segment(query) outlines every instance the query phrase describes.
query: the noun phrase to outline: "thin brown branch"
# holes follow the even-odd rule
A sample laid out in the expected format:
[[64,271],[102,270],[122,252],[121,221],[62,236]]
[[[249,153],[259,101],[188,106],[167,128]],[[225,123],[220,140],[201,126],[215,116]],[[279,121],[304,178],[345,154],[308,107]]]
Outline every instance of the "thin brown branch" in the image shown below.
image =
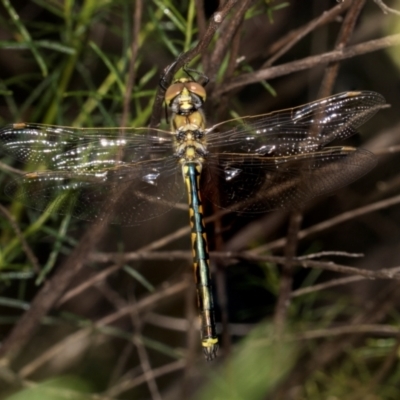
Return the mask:
[[[369,213],[399,204],[400,202],[400,195],[379,201],[353,210],[345,212],[337,216],[314,225],[306,229],[301,230],[299,233],[299,239],[302,239],[306,237],[320,232],[342,223]],[[285,238],[281,238],[274,241],[258,247],[251,252],[254,254],[258,254],[274,249],[284,247],[286,240]]]
[[129,116],[132,93],[135,79],[135,65],[139,48],[139,35],[141,26],[141,22],[143,6],[143,0],[135,0],[135,8],[133,17],[132,36],[131,51],[129,63],[128,74],[125,91],[123,103],[123,111],[121,121],[121,126],[123,127],[127,126]]
[[[137,377],[129,377],[124,381],[110,389],[110,393],[114,398],[122,393],[134,388],[144,383],[146,379],[144,375]],[[153,369],[153,374],[155,378],[157,378],[174,372],[183,369],[185,366],[185,360],[180,360],[167,364],[161,367]]]
[[223,351],[226,356],[230,355],[232,351],[232,337],[229,326],[229,296],[227,292],[226,281],[226,271],[220,263],[224,260],[219,260],[216,269],[214,276],[220,313],[221,325],[221,332]]
[[20,241],[23,249],[28,259],[32,266],[32,267],[36,274],[39,274],[41,269],[37,259],[19,228],[14,218],[5,207],[0,204],[0,211],[10,223],[16,235]]
[[54,305],[62,295],[74,277],[80,270],[84,264],[86,259],[86,255],[90,252],[105,230],[105,223],[101,222],[93,225],[84,235],[79,244],[67,259],[59,268],[54,276],[44,284],[32,302],[29,310],[25,312],[19,320],[14,326],[10,334],[4,341],[0,351],[0,357],[7,357],[7,360],[11,360],[31,338],[38,327],[42,319]]
[[[140,361],[142,371],[153,400],[161,400],[161,396],[155,379],[154,370],[152,369],[148,353],[143,343],[141,332],[142,328],[142,322],[139,315],[137,307],[132,307],[130,315],[135,330],[135,334],[133,338],[133,342],[137,349]],[[135,306],[136,301],[133,295],[131,295],[131,304]]]
[[78,295],[87,289],[98,283],[103,281],[110,275],[117,271],[121,268],[121,264],[118,264],[111,266],[102,271],[97,273],[87,280],[79,285],[67,291],[63,297],[57,302],[57,307],[58,307],[72,298]]
[[345,274],[353,274],[362,276],[369,279],[400,279],[400,274],[393,268],[387,268],[375,271],[361,269],[333,263],[329,262],[311,261],[304,261],[300,260],[295,264],[306,268],[313,268],[325,270]]
[[374,0],[374,1],[381,9],[385,14],[390,13],[400,16],[400,11],[394,9],[387,6],[383,1],[384,0]]
[[101,218],[90,226],[80,240],[77,246],[60,266],[50,280],[47,281],[39,291],[33,300],[30,307],[14,326],[0,349],[0,358],[5,358],[7,363],[13,359],[22,349],[38,328],[42,319],[58,301],[68,287],[72,280],[84,265],[87,260],[87,256],[92,250],[95,245],[102,237],[106,230],[111,217],[113,208],[120,197],[128,188],[129,184],[113,192],[105,203],[102,212]]
[[110,325],[122,318],[130,315],[132,311],[132,308],[136,308],[139,313],[154,307],[159,303],[169,297],[175,296],[184,292],[187,288],[187,282],[180,282],[173,284],[164,284],[155,292],[147,296],[140,300],[134,305],[128,304],[122,308],[102,318],[93,324],[93,327],[85,328],[74,333],[61,341],[50,347],[38,357],[30,363],[26,365],[19,371],[19,377],[24,378],[30,375],[47,362],[54,358],[64,349],[92,334],[94,329],[99,329],[104,326]]
[[[230,44],[228,65],[225,73],[224,80],[229,80],[234,74],[235,70],[237,66],[237,61],[239,49],[240,47],[241,33],[240,29],[237,29]],[[218,102],[218,109],[215,113],[214,118],[218,118],[222,115],[226,115],[225,114],[228,104],[229,96],[225,95],[220,98]],[[219,63],[211,64],[213,65],[222,64],[222,59]],[[213,72],[216,73],[216,70]],[[210,71],[210,67],[208,70]]]
[[344,257],[357,258],[364,257],[364,254],[360,253],[351,253],[343,251],[322,251],[315,253],[309,254],[302,256],[296,257],[300,260],[314,259],[317,258],[325,257],[329,256],[329,257],[333,256],[340,257]]
[[254,83],[286,75],[303,70],[312,68],[319,65],[324,65],[330,62],[342,60],[390,47],[395,46],[400,44],[400,34],[395,34],[379,39],[373,40],[345,48],[341,50],[337,50],[319,55],[307,57],[300,60],[291,62],[277,66],[241,75],[241,76],[222,86],[214,91],[213,97],[217,97],[232,90]]
[[386,148],[374,151],[374,154],[379,155],[383,155],[392,154],[400,152],[400,145],[394,145]]
[[[361,276],[355,275],[357,276],[353,276],[335,279],[322,283],[313,285],[308,287],[301,288],[293,291],[292,294],[292,298],[297,297],[323,290],[338,286],[340,286],[356,282],[358,282],[367,278]],[[400,271],[400,269],[396,269],[396,273]]]
[[198,31],[198,39],[200,39],[205,35],[206,29],[206,18],[204,10],[204,0],[195,0],[196,14],[196,19]]
[[380,383],[398,361],[398,352],[400,348],[400,331],[396,341],[396,342],[387,356],[381,366],[372,377],[367,385],[367,389],[371,391]]
[[[294,266],[300,266],[304,268],[313,268],[331,271],[346,274],[350,274],[359,275],[369,279],[400,279],[400,275],[397,270],[391,268],[387,268],[375,271],[367,270],[329,262],[316,261],[295,257],[291,260]],[[192,254],[188,251],[168,251],[164,252],[128,252],[124,253],[123,258],[125,262],[140,260],[161,260],[165,259],[172,260],[190,260]],[[288,261],[286,257],[263,255],[256,255],[252,252],[217,252],[213,251],[209,253],[214,258],[226,260],[230,259],[235,260],[235,259],[256,262],[269,262],[284,265]],[[112,261],[117,257],[121,257],[120,253],[96,253],[91,255],[90,260],[97,262],[108,262]]]
[[[347,44],[350,39],[355,26],[355,24],[360,13],[365,4],[365,0],[354,0],[350,8],[347,13],[336,41],[335,50],[342,50]],[[335,62],[329,64],[325,69],[323,78],[321,83],[318,97],[323,98],[328,96],[332,93],[333,87],[339,70],[340,62]]]
[[[301,239],[309,235],[323,230],[352,218],[354,213],[355,217],[374,211],[394,205],[400,202],[400,200],[396,197],[376,203],[370,210],[370,205],[356,210],[347,212],[328,221],[313,226],[299,232]],[[153,251],[167,245],[172,242],[181,238],[188,234],[190,231],[190,226],[185,226],[168,235],[165,236],[137,250],[134,254],[141,252],[148,252]],[[254,252],[257,253],[263,252],[275,248],[283,247],[285,243],[286,238],[282,238],[266,244],[255,249]],[[222,210],[209,217],[205,218],[205,222],[208,224],[225,215],[231,212],[228,210]],[[103,262],[109,262],[117,258],[109,259],[105,253],[97,253],[98,261]],[[91,286],[88,284],[81,284],[86,287]],[[114,272],[110,269],[110,273]],[[61,301],[66,301],[66,298]],[[139,258],[135,258],[136,261]]]
[[14,168],[0,161],[0,170],[1,170],[13,173],[14,174],[20,175],[24,175],[24,172],[19,169]]
[[297,29],[290,32],[285,36],[274,44],[269,51],[274,54],[262,65],[261,70],[269,67],[285,54],[297,43],[304,37],[316,29],[334,20],[351,5],[351,0],[346,0],[341,3],[333,7],[305,25]]
[[335,326],[330,327],[326,329],[318,329],[297,334],[289,337],[295,340],[307,340],[318,339],[323,338],[324,339],[335,336],[346,335],[358,334],[363,333],[393,335],[397,335],[400,333],[400,329],[398,327],[390,325],[368,324],[360,324],[358,325],[348,325],[335,327]]
[[246,12],[252,4],[254,0],[242,0],[239,4],[239,6],[233,15],[232,15],[228,25],[224,28],[220,34],[219,38],[211,55],[210,60],[208,67],[207,74],[210,79],[211,83],[214,83],[218,69],[219,69],[228,50],[230,50],[232,43],[232,41],[239,29],[243,21],[244,16]]
[[[184,65],[196,56],[204,52],[211,42],[217,29],[218,29],[228,14],[237,2],[237,0],[228,0],[211,18],[206,31],[204,35],[195,47],[184,53],[170,66],[166,68],[167,76],[164,77],[167,82],[170,82],[175,73]],[[161,119],[162,111],[162,104],[164,100],[164,91],[160,86],[157,91],[153,107],[152,116],[150,122],[150,127],[154,128],[158,126]]]
[[114,386],[118,381],[118,380],[123,374],[127,365],[129,364],[129,360],[131,359],[134,348],[135,348],[133,342],[128,342],[120,353],[118,358],[113,367],[114,367],[110,375],[109,382],[107,388]]
[[[314,352],[307,357],[302,365],[301,369],[294,370],[281,387],[277,391],[273,398],[279,400],[287,399],[290,389],[299,384],[313,371],[319,370],[343,354],[343,349],[346,349],[360,339],[363,332],[358,334],[349,335],[344,338],[340,338],[328,341],[319,346],[318,352]],[[348,325],[359,326],[367,324],[368,325],[376,324],[384,318],[393,307],[393,303],[399,300],[398,284],[393,282],[384,289],[368,299],[360,313],[356,314]]]
[[[293,265],[300,266],[304,268],[313,268],[335,272],[345,274],[359,275],[369,279],[400,279],[400,275],[396,268],[387,268],[374,271],[338,264],[331,262],[323,262],[319,261],[305,260],[294,258],[292,261]],[[285,257],[267,256],[256,256],[254,259],[252,254],[246,253],[240,255],[240,254],[236,254],[237,258],[246,260],[257,261],[275,262],[282,265],[285,261]],[[235,254],[231,254],[232,258]]]
[[282,266],[282,270],[276,307],[274,317],[274,325],[277,335],[280,336],[283,332],[288,311],[290,304],[291,295],[293,280],[293,270],[294,264],[293,260],[296,254],[298,245],[298,235],[302,220],[302,216],[301,212],[295,212],[297,211],[291,213],[289,221],[289,225],[284,255],[285,261]]
[[[149,318],[159,324],[161,320],[165,329],[176,329],[181,324],[186,334],[187,345],[186,346],[186,366],[184,372],[184,378],[182,384],[182,399],[190,398],[190,394],[192,391],[192,380],[193,374],[196,368],[198,337],[197,314],[198,312],[194,301],[196,289],[192,275],[193,274],[185,273],[184,278],[187,284],[187,289],[185,295],[185,317],[182,324],[177,323],[177,318],[173,318],[173,322],[171,325],[171,318],[157,315],[158,316],[153,315]],[[149,322],[148,316],[150,315],[146,314],[146,322]]]

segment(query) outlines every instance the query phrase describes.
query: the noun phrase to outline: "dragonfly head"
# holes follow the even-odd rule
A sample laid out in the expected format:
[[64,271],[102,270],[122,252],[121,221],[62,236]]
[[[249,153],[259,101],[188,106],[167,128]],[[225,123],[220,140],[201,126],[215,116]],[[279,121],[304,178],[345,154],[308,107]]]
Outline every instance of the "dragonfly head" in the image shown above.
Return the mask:
[[173,84],[168,87],[165,94],[165,101],[168,107],[170,107],[173,113],[181,115],[187,115],[201,108],[206,99],[206,92],[204,87],[200,84],[188,78],[181,78],[176,80]]

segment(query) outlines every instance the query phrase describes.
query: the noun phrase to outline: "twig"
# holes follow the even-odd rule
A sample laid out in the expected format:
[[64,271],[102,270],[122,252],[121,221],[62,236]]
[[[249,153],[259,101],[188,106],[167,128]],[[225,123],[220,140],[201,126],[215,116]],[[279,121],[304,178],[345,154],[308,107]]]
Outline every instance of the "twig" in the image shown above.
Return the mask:
[[7,218],[11,225],[16,235],[20,241],[23,249],[34,270],[36,274],[40,274],[40,267],[37,259],[24,237],[18,226],[18,225],[13,217],[9,212],[4,206],[0,205],[0,212]]
[[143,374],[144,377],[152,397],[152,399],[157,400],[161,400],[161,397],[155,378],[154,370],[152,369],[149,357],[146,349],[143,344],[141,332],[141,325],[142,325],[136,305],[137,304],[133,295],[131,295],[131,304],[133,305],[132,310],[130,314],[131,318],[135,331],[133,342],[136,346],[138,353]]
[[24,175],[24,172],[19,169],[14,168],[0,161],[0,170],[2,170],[13,173],[14,174],[20,175]]
[[[365,3],[365,0],[354,0],[348,12],[347,13],[336,41],[335,50],[342,50],[347,44],[350,39],[351,35],[353,31],[358,17]],[[340,66],[339,62],[335,62],[329,64],[325,69],[324,75],[321,83],[318,98],[323,98],[329,96],[332,92],[333,88]]]
[[101,222],[93,225],[86,232],[75,249],[59,268],[54,276],[48,281],[44,285],[34,299],[29,310],[25,312],[14,326],[10,334],[4,341],[0,351],[0,357],[7,357],[9,360],[16,356],[18,351],[22,350],[22,348],[30,339],[38,327],[42,318],[44,317],[61,296],[74,277],[79,271],[85,263],[86,256],[97,242],[105,230],[105,222]]
[[374,1],[382,10],[385,14],[390,13],[400,16],[400,11],[394,9],[389,7],[385,4],[384,4],[382,0],[374,0]]
[[337,50],[314,56],[307,57],[297,61],[291,62],[259,71],[244,74],[228,83],[215,90],[211,96],[218,97],[232,90],[254,83],[274,78],[317,66],[326,64],[330,62],[342,60],[354,57],[360,55],[390,47],[400,44],[400,34],[395,34],[379,39],[373,40],[352,46],[347,47],[341,50]]
[[288,232],[286,237],[285,256],[285,261],[282,266],[282,270],[279,288],[279,292],[274,317],[274,326],[278,337],[282,334],[284,327],[288,309],[290,305],[291,293],[293,281],[293,268],[295,264],[294,259],[297,251],[298,241],[298,233],[300,229],[302,218],[301,212],[292,212],[291,216],[290,216]]
[[[224,82],[232,78],[234,74],[235,70],[237,66],[237,60],[240,47],[241,32],[238,27],[233,37],[229,46],[229,58],[227,67],[225,73],[224,78]],[[214,115],[214,119],[226,114],[225,113],[228,105],[229,96],[225,95],[218,99],[218,108]],[[222,64],[222,58],[220,62],[215,62],[211,61],[211,65],[213,65],[215,70],[211,72],[213,79],[215,81],[215,75],[217,72],[216,68],[218,64]],[[243,14],[241,17],[241,23],[243,23]],[[213,105],[209,103],[208,107]],[[211,71],[211,67],[207,70]],[[211,93],[213,89],[211,85]]]
[[218,41],[217,41],[209,62],[208,67],[207,74],[210,79],[211,84],[214,84],[216,75],[226,53],[231,46],[233,38],[234,38],[239,28],[242,23],[245,13],[251,5],[254,0],[243,0],[237,4],[240,6],[235,10],[234,16],[233,14],[229,23],[221,33]]
[[[304,268],[313,268],[331,271],[346,274],[360,275],[366,278],[373,279],[400,279],[400,275],[397,270],[391,268],[387,268],[376,271],[367,270],[329,262],[306,260],[294,257],[291,260],[295,266],[300,266]],[[192,254],[188,251],[169,251],[165,252],[127,252],[122,255],[124,261],[127,262],[137,260],[161,260],[165,259],[172,260],[190,260]],[[249,251],[247,252],[210,252],[210,255],[215,258],[224,260],[231,259],[243,260],[255,262],[269,262],[284,265],[287,259],[286,257],[263,255],[257,255]],[[90,256],[90,261],[101,262],[109,262],[121,257],[120,253],[95,253]]]
[[[346,212],[329,220],[323,222],[310,227],[299,232],[299,238],[301,239],[315,233],[319,232],[346,221],[359,216],[400,203],[400,196],[395,197],[383,200],[358,209]],[[190,232],[190,227],[185,226],[168,235],[145,246],[138,250],[132,254],[136,254],[139,252],[149,252],[160,248],[186,235]],[[251,251],[255,254],[264,252],[273,249],[283,247],[285,243],[286,238],[282,238],[258,247]],[[109,262],[112,260],[108,257],[108,253],[96,253],[96,255],[92,255],[90,259],[101,262]],[[206,224],[214,221],[224,215],[230,213],[228,210],[222,210],[217,213],[205,219]],[[117,258],[113,256],[113,261]],[[135,255],[135,260],[139,259]]]
[[364,256],[364,254],[360,253],[350,253],[343,251],[324,251],[320,252],[309,254],[302,256],[298,256],[297,259],[302,260],[312,259],[324,257],[329,256],[346,257],[355,258],[359,258]]
[[[359,334],[355,334],[342,339],[335,340],[326,342],[319,346],[318,352],[311,353],[304,362],[301,369],[297,369],[288,377],[275,395],[274,399],[287,399],[289,390],[304,380],[312,371],[319,370],[343,354],[343,350],[354,344],[358,340],[363,332]],[[387,286],[384,291],[378,292],[365,303],[361,312],[355,315],[349,325],[355,326],[376,324],[385,317],[389,310],[392,310],[394,302],[398,301],[400,294],[397,283],[393,282]]]
[[[356,276],[345,277],[343,278],[333,279],[327,282],[322,283],[294,290],[291,294],[293,298],[320,291],[333,287],[340,286],[361,281],[367,278],[361,276],[355,275]],[[400,267],[399,269],[395,268],[396,272],[400,272]]]
[[[110,389],[109,393],[114,397],[118,396],[122,393],[134,388],[144,383],[146,379],[144,375],[141,376],[132,378],[133,377],[127,377],[127,379],[119,384]],[[185,360],[182,359],[163,366],[158,368],[153,369],[153,373],[154,379],[176,371],[183,369],[185,366]]]
[[133,307],[139,312],[142,312],[154,306],[158,303],[165,300],[168,296],[175,296],[185,291],[187,287],[187,282],[179,282],[175,284],[163,284],[156,292],[146,296],[135,304],[136,305],[129,304],[111,314],[104,317],[94,323],[93,327],[82,329],[74,333],[61,341],[50,347],[32,362],[26,365],[19,371],[19,375],[21,378],[25,378],[33,373],[44,364],[49,361],[65,348],[78,341],[82,340],[93,333],[93,329],[100,328],[111,324],[117,321],[121,318],[130,315]]
[[128,365],[128,361],[131,359],[134,347],[134,344],[131,342],[127,342],[129,343],[126,343],[118,358],[110,375],[109,382],[107,386],[108,389],[116,384],[117,384],[119,377],[123,375],[124,368]]
[[143,5],[143,0],[135,0],[135,9],[133,17],[132,37],[131,50],[131,57],[130,55],[128,74],[125,91],[123,105],[123,111],[121,121],[121,126],[123,127],[127,126],[134,83],[135,77],[135,65],[139,48],[139,35],[141,26],[141,22]]
[[57,307],[58,307],[72,298],[78,295],[87,289],[100,282],[104,281],[108,276],[117,271],[121,268],[121,264],[119,263],[112,266],[96,274],[82,283],[76,287],[67,291],[63,297],[57,302]]
[[373,271],[351,267],[343,265],[328,262],[328,263],[316,261],[304,261],[300,260],[295,264],[306,268],[314,268],[336,272],[344,274],[351,274],[360,275],[366,278],[371,279],[400,279],[400,274],[392,268],[387,269],[387,268],[381,270]]
[[0,349],[0,358],[5,357],[7,362],[12,360],[30,339],[39,326],[42,319],[56,303],[63,294],[73,279],[85,264],[88,255],[92,250],[95,245],[102,237],[112,216],[112,211],[116,203],[128,188],[129,182],[111,193],[104,205],[101,218],[90,226],[80,240],[77,246],[60,266],[50,280],[45,283],[33,300],[30,307],[16,323]]
[[275,52],[275,49],[280,49],[272,56],[262,65],[261,70],[271,66],[278,59],[285,54],[297,43],[304,37],[311,32],[317,28],[333,20],[344,11],[351,5],[351,1],[346,0],[341,3],[333,7],[316,18],[308,23],[304,26],[289,33],[284,37],[275,43],[273,47],[270,50],[270,52]]
[[[190,394],[192,391],[192,382],[193,374],[196,369],[196,363],[198,340],[198,330],[199,326],[195,323],[198,322],[197,316],[198,312],[194,301],[196,289],[192,275],[187,272],[184,275],[184,279],[187,284],[187,289],[184,297],[185,303],[185,316],[186,318],[179,323],[176,318],[167,317],[158,315],[156,316],[152,315],[150,318],[160,327],[160,320],[163,328],[170,329],[175,329],[180,326],[186,334],[186,366],[184,372],[184,378],[182,382],[182,399],[190,398]],[[149,312],[146,316],[146,322],[149,322]],[[171,320],[173,320],[173,324],[170,324]]]
[[[368,392],[372,392],[375,387],[382,381],[385,376],[398,361],[398,352],[400,348],[400,331],[399,333],[396,342],[393,346],[390,352],[385,359],[381,366],[370,379],[366,389]],[[364,399],[366,397],[362,397],[360,400]]]
[[[167,81],[171,79],[176,72],[185,64],[208,47],[216,31],[224,20],[237,1],[238,0],[228,0],[212,17],[205,33],[197,45],[179,57],[177,61],[173,63],[171,67],[167,68],[169,76],[165,77]],[[152,116],[150,122],[150,127],[153,128],[157,127],[160,121],[162,112],[162,104],[164,100],[164,93],[163,89],[159,87],[157,91],[153,107]]]
[[[400,203],[400,195],[399,195],[361,207],[360,208],[345,212],[337,216],[314,225],[306,229],[301,230],[299,233],[299,238],[302,239],[313,234],[332,228],[334,226],[369,213],[395,205]],[[252,251],[253,254],[257,254],[261,253],[284,246],[286,240],[285,238],[281,238],[274,241],[258,247]]]
[[199,37],[197,38],[200,39],[205,35],[206,29],[206,18],[204,10],[204,0],[195,0],[196,14],[196,19]]
[[368,333],[377,334],[398,335],[400,332],[400,328],[390,325],[368,324],[359,324],[357,325],[353,325],[339,326],[337,327],[333,326],[326,329],[318,329],[310,331],[305,332],[291,336],[292,340],[308,340],[322,338],[328,338],[334,336],[353,334]]

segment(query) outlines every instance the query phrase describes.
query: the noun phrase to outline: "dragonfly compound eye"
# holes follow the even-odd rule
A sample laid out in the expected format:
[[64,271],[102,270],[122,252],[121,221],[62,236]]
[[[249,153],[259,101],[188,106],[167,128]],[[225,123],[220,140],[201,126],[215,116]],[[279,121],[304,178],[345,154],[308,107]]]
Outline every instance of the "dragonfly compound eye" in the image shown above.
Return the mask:
[[186,85],[182,82],[180,82],[178,81],[169,86],[165,94],[165,100],[168,106],[170,106],[172,102],[176,97],[180,95],[183,90],[185,86]]
[[187,82],[185,85],[186,87],[189,91],[190,92],[198,96],[202,101],[204,103],[206,99],[206,92],[204,87],[198,83],[196,82]]

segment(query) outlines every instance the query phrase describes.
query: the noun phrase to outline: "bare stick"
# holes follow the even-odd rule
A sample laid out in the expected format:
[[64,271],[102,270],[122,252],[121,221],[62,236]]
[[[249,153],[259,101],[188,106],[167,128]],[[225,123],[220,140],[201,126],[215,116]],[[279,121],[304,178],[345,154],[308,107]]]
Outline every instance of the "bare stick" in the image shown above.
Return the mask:
[[394,9],[389,7],[381,0],[374,0],[374,1],[382,10],[385,14],[387,13],[391,13],[400,16],[400,11]]
[[[354,0],[348,12],[347,13],[336,41],[335,50],[342,50],[347,44],[350,39],[355,26],[355,24],[360,13],[365,4],[365,0]],[[333,88],[339,69],[340,64],[336,60],[336,62],[330,64],[326,67],[320,88],[318,97],[323,98],[329,96],[332,92]]]
[[395,34],[379,39],[373,40],[345,48],[341,50],[337,50],[314,56],[307,57],[297,61],[291,62],[259,71],[244,74],[219,88],[214,91],[213,96],[216,97],[221,96],[222,94],[241,87],[264,80],[270,79],[307,69],[320,65],[326,64],[330,62],[342,60],[354,57],[360,55],[390,47],[400,44],[400,34]]

